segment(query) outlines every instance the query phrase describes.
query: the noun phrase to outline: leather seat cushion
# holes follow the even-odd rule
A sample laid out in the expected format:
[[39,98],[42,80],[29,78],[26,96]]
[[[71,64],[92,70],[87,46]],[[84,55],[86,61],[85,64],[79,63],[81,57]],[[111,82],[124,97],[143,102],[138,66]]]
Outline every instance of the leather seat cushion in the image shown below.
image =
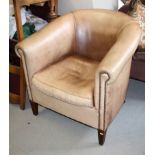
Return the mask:
[[93,94],[95,83],[95,72],[98,65],[97,61],[92,60],[78,56],[70,56],[56,63],[49,66],[43,70],[42,70],[34,75],[32,79],[32,85],[43,93],[50,96],[54,97],[60,100],[66,101],[68,103],[73,104],[79,106],[93,107]]

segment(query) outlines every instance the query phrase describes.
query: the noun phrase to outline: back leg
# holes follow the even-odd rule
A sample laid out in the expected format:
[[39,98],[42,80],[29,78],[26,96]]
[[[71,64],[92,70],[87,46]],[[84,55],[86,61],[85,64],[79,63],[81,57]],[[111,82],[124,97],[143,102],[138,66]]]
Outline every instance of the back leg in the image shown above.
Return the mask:
[[35,116],[39,115],[38,114],[38,104],[30,100],[31,106],[32,111]]

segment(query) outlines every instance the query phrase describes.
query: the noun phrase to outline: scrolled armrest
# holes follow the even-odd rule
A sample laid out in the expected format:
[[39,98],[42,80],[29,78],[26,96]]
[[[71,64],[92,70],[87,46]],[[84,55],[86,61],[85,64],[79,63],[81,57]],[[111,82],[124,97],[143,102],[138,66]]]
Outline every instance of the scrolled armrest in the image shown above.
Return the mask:
[[106,86],[112,84],[119,76],[126,65],[128,64],[132,57],[138,45],[140,39],[141,31],[138,24],[135,21],[134,23],[130,23],[123,27],[118,34],[117,40],[116,41],[109,51],[107,53],[100,63],[97,69],[96,69],[95,88],[94,97],[95,95],[95,105],[96,109],[102,110],[104,106],[105,94],[106,90]]
[[[73,18],[71,14],[69,15],[71,16],[64,16],[57,19],[53,22],[50,23],[42,29],[17,44],[15,49],[18,56],[22,58],[24,64],[25,61],[24,67],[25,65],[26,67],[26,71],[27,71],[30,78],[34,75],[33,74],[37,72],[50,64],[55,62],[59,60],[61,57],[73,51],[74,40],[75,36],[74,31],[74,27]],[[70,22],[65,22],[65,21],[69,21]]]

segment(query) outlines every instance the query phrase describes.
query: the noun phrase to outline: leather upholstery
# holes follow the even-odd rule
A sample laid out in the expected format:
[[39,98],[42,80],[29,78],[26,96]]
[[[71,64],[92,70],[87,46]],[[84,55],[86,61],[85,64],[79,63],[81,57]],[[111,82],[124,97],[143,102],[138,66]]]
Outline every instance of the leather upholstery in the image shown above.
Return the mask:
[[103,130],[105,130],[118,112],[125,98],[127,89],[132,56],[137,48],[141,34],[141,31],[138,24],[129,17],[121,13],[105,10],[93,9],[95,10],[80,10],[69,13],[57,19],[49,24],[44,28],[18,44],[16,47],[16,53],[22,58],[30,100],[36,102],[41,105],[63,114],[71,118],[96,128]]
[[57,63],[49,66],[42,71],[39,72],[34,75],[32,79],[32,85],[33,85],[41,91],[48,95],[59,99],[70,103],[71,104],[84,106],[93,107],[93,91],[95,83],[95,72],[98,65],[98,62],[94,61],[90,61],[89,59],[85,59],[80,57],[70,56],[60,62]]

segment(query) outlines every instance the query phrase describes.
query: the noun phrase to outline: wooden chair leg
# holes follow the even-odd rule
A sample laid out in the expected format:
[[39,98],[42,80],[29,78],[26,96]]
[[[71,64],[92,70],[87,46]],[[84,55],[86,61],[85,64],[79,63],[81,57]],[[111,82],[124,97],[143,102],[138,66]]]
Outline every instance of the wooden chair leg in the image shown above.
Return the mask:
[[98,140],[100,145],[103,145],[105,141],[106,133],[107,132],[99,129],[98,130]]
[[38,104],[32,101],[30,101],[31,105],[31,107],[32,111],[35,116],[38,115]]
[[25,101],[26,89],[26,85],[25,81],[24,72],[22,64],[22,60],[20,60],[20,92],[19,99],[20,109],[23,110],[25,109]]

